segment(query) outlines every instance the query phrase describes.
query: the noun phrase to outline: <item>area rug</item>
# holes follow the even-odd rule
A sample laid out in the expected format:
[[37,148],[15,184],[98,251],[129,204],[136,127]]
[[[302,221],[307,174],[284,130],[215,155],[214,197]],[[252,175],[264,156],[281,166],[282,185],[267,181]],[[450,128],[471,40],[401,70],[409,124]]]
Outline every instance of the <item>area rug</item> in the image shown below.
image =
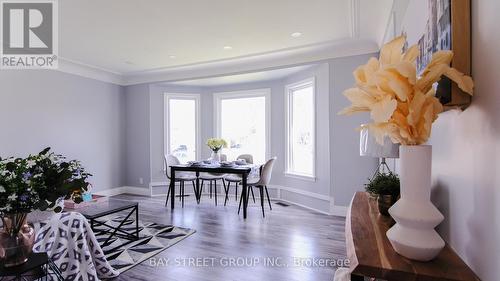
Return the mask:
[[[94,231],[97,239],[103,250],[110,265],[116,270],[121,273],[156,255],[191,235],[197,231],[186,228],[178,227],[171,225],[164,225],[151,222],[139,221],[139,239],[132,242],[128,240],[119,238],[111,238],[111,243],[103,247],[102,246],[109,235],[104,232],[102,227],[96,226]],[[105,222],[109,225],[116,226],[123,220],[123,217],[104,217],[99,220]],[[134,232],[136,227],[134,219],[127,219],[121,229],[130,232]]]

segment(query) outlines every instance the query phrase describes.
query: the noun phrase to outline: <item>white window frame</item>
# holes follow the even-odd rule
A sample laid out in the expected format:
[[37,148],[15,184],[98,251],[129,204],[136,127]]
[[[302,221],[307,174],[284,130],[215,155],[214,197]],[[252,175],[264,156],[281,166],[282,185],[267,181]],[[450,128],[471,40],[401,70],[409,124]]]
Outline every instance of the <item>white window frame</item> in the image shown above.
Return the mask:
[[[164,154],[170,154],[170,137],[169,106],[169,101],[172,99],[179,100],[195,100],[195,110],[196,116],[195,121],[196,125],[195,132],[196,160],[201,159],[201,141],[200,118],[200,94],[186,93],[164,93],[164,133],[163,131],[164,139]],[[164,171],[166,168],[164,162]]]
[[[295,83],[289,84],[285,86],[285,121],[286,135],[285,172],[284,171],[285,176],[298,179],[310,181],[316,181],[316,163],[317,159],[316,150],[317,146],[316,141],[317,128],[316,127],[316,88],[315,77],[311,77]],[[292,132],[291,128],[292,118],[293,116],[291,99],[293,91],[299,90],[308,87],[312,85],[313,91],[313,104],[314,108],[313,113],[313,132],[312,136],[313,150],[313,164],[312,175],[303,174],[291,170],[292,158],[292,149],[291,136]]]
[[271,150],[271,88],[264,88],[262,89],[258,89],[238,91],[213,93],[214,111],[214,119],[215,137],[221,137],[221,127],[222,123],[221,116],[221,104],[222,100],[227,99],[236,99],[258,97],[265,97],[265,126],[266,124],[265,139],[266,146],[265,153],[265,158],[270,160]]

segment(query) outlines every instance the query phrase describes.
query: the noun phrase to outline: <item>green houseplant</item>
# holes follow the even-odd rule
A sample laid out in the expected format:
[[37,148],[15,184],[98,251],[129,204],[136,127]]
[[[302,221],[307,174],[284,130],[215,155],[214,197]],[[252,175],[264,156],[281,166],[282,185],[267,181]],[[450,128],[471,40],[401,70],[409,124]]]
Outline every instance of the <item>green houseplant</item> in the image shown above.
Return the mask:
[[0,158],[0,217],[2,221],[3,229],[0,229],[0,262],[6,267],[15,266],[26,262],[32,250],[35,235],[34,230],[27,222],[27,214],[33,211],[53,210],[55,212],[62,212],[62,207],[57,205],[64,199],[72,199],[78,203],[82,201],[82,193],[87,190],[89,184],[87,180],[91,175],[85,171],[80,162],[75,160],[68,161],[62,156],[50,152],[50,148],[47,148],[40,153],[23,158]]
[[370,179],[368,185],[367,183],[365,187],[366,191],[373,195],[377,195],[379,213],[380,212],[382,215],[389,216],[388,210],[397,200],[399,196],[400,192],[400,182],[399,178],[395,173],[390,172],[388,173],[377,173],[374,178]]

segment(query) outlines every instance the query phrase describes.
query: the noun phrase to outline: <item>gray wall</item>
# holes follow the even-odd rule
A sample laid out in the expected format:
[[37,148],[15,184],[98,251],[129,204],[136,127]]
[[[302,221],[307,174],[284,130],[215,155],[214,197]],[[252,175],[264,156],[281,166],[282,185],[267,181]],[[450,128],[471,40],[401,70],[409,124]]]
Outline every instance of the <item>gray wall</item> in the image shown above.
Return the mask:
[[432,138],[430,142],[433,146],[433,173],[434,181],[433,200],[445,216],[445,220],[439,227],[439,232],[484,281],[496,281],[500,275],[500,244],[499,240],[500,234],[500,112],[500,57],[498,53],[500,46],[500,39],[498,15],[500,8],[500,1],[496,0],[472,1],[472,71],[475,82],[475,95],[471,106],[463,112],[452,111],[441,114],[433,128]]
[[126,113],[126,159],[126,170],[125,185],[129,186],[144,187],[149,187],[150,177],[150,114],[149,85],[145,84],[129,86],[125,88]]
[[352,73],[357,67],[367,62],[369,58],[377,54],[372,54],[333,59],[330,63],[330,91],[331,95],[330,106],[330,116],[331,120],[330,125],[331,143],[330,152],[332,187],[334,202],[336,206],[348,206],[353,195],[357,191],[364,190],[364,185],[376,169],[377,160],[369,157],[361,157],[359,154],[359,133],[356,129],[362,124],[368,122],[369,118],[368,114],[360,114],[349,116],[340,116],[336,114],[351,103],[342,95],[343,91],[354,86],[355,82]]
[[60,153],[71,159],[81,160],[88,171],[94,175],[91,180],[96,190],[122,186],[124,182],[125,160],[125,100],[122,87],[61,72],[40,70],[20,70],[14,71],[0,70],[0,153],[1,157],[16,156],[25,156],[30,153],[36,153],[48,146],[52,147],[55,152]]
[[[209,158],[210,151],[202,142],[213,135],[213,93],[264,88],[271,88],[271,155],[279,157],[273,174],[272,184],[293,189],[281,193],[282,198],[327,212],[332,211],[330,200],[334,200],[337,206],[347,206],[354,192],[363,189],[363,185],[375,169],[376,159],[359,157],[359,137],[356,128],[369,119],[366,115],[351,117],[338,116],[337,112],[349,103],[341,93],[355,83],[351,73],[356,67],[367,62],[369,55],[330,60],[283,79],[278,80],[213,87],[194,87],[163,85],[143,85],[127,87],[125,92],[127,105],[127,154],[128,160],[126,185],[145,187],[151,182],[157,183],[166,181],[163,170],[164,116],[163,94],[168,92],[177,93],[199,93],[201,97],[201,124],[202,158]],[[316,77],[316,95],[317,157],[316,162],[317,178],[315,182],[291,178],[284,175],[285,167],[285,133],[284,86],[310,77]],[[144,179],[143,184],[139,184],[139,177]],[[160,192],[164,186],[158,186]]]

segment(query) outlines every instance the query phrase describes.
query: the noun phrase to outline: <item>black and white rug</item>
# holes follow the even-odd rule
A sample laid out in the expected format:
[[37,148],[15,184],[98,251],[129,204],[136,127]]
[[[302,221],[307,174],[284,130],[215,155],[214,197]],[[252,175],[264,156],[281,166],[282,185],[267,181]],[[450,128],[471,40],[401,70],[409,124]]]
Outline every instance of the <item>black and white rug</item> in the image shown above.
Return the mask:
[[[132,242],[125,239],[117,238],[112,238],[111,243],[104,247],[102,246],[109,235],[98,230],[100,229],[97,225],[95,233],[97,239],[103,250],[108,261],[114,269],[121,273],[154,256],[184,239],[196,232],[195,230],[186,228],[178,227],[171,225],[166,225],[149,222],[139,221],[139,233],[140,239]],[[123,220],[123,217],[104,217],[99,220],[109,225],[116,226]],[[127,219],[121,229],[130,232],[134,232],[136,225],[134,219]]]

